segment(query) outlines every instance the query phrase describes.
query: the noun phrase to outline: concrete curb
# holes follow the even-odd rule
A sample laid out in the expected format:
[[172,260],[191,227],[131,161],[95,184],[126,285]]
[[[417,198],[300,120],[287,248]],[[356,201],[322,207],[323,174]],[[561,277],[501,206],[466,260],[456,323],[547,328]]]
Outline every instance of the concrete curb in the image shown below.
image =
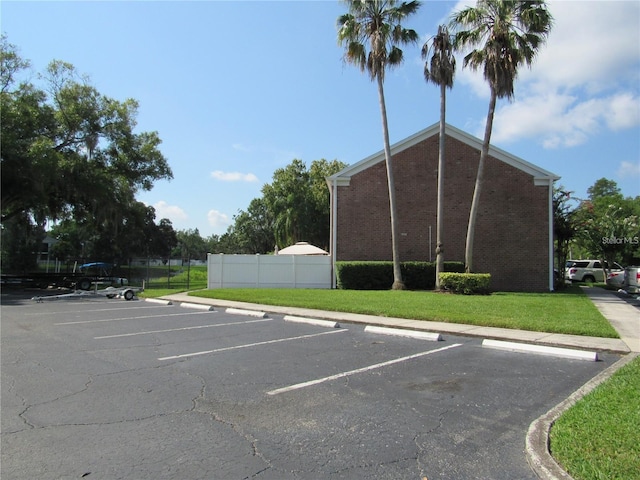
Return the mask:
[[208,305],[196,303],[181,302],[180,305],[182,307],[196,309],[208,311],[214,311],[214,307],[212,305]]
[[284,321],[299,323],[303,323],[312,325],[325,327],[332,328],[338,328],[341,326],[337,322],[333,321],[317,319],[314,318],[300,317],[288,315],[283,316]]
[[539,478],[544,480],[573,479],[553,458],[549,450],[549,436],[551,428],[557,419],[568,409],[602,383],[608,379],[618,370],[640,355],[639,353],[632,353],[624,357],[597,375],[562,402],[530,424],[525,441],[525,451],[528,463]]
[[230,314],[243,315],[260,318],[264,318],[268,316],[267,315],[266,312],[253,310],[247,310],[230,307],[226,309],[226,313]]
[[388,335],[407,337],[426,340],[433,341],[442,341],[442,336],[438,333],[427,332],[421,331],[384,327],[369,325],[367,325],[364,330],[366,332]]
[[508,351],[550,356],[590,361],[598,361],[598,356],[597,352],[592,352],[588,351],[554,347],[539,345],[503,341],[497,340],[485,339],[482,343],[482,347]]
[[165,305],[173,305],[173,302],[170,300],[161,299],[151,298],[147,298],[146,297],[145,302],[155,303]]

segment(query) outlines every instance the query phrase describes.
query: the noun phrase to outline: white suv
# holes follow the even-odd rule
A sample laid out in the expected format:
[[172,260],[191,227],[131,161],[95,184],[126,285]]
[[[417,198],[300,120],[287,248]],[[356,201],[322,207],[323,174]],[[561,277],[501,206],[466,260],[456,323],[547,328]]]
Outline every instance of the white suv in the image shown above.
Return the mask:
[[[602,262],[599,260],[570,260],[566,262],[565,276],[566,280],[573,282],[605,282],[605,276],[603,269]],[[604,262],[605,269],[612,272],[623,271],[625,270],[618,264],[614,262],[612,263],[611,268],[608,268],[607,262]]]

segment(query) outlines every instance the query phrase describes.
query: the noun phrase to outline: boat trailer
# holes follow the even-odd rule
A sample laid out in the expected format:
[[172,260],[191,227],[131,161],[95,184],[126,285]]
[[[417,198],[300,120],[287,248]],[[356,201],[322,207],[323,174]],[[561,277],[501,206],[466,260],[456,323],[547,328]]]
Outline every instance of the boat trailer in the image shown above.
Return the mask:
[[56,300],[68,298],[76,298],[102,296],[112,299],[117,297],[122,298],[128,301],[135,298],[136,293],[143,291],[144,287],[133,287],[129,286],[123,287],[108,287],[104,289],[97,289],[97,284],[95,289],[87,291],[83,290],[76,290],[70,293],[54,295],[34,296],[31,300],[41,303],[46,300]]

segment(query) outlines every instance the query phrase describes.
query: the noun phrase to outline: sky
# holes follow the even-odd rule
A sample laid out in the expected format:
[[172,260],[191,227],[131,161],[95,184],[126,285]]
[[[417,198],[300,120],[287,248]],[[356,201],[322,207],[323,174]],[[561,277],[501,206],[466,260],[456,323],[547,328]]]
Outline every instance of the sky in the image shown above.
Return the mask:
[[[274,172],[298,158],[310,165],[313,160],[326,159],[352,164],[382,150],[382,132],[376,84],[365,74],[343,61],[344,49],[337,42],[336,19],[347,10],[345,3],[327,0],[267,1],[1,1],[0,27],[24,59],[30,60],[33,82],[52,59],[71,62],[102,94],[121,101],[131,97],[139,102],[136,132],[157,131],[163,143],[160,147],[174,174],[172,181],[157,181],[152,191],[139,193],[137,199],[156,208],[156,219],[169,218],[176,230],[197,229],[203,237],[224,234],[240,210],[245,210],[253,198],[262,197],[261,188],[272,181]],[[586,198],[588,188],[602,177],[616,181],[625,196],[640,196],[640,1],[548,1],[555,22],[545,46],[541,49],[531,69],[520,69],[513,101],[498,100],[491,144],[562,177],[557,183],[578,198]],[[384,82],[391,144],[439,122],[439,87],[425,83],[420,49],[464,2],[424,1],[418,13],[404,23],[420,35],[419,45],[404,47],[404,64],[388,72]],[[447,122],[482,139],[490,92],[481,74],[463,68],[459,57],[454,87],[447,96]]]

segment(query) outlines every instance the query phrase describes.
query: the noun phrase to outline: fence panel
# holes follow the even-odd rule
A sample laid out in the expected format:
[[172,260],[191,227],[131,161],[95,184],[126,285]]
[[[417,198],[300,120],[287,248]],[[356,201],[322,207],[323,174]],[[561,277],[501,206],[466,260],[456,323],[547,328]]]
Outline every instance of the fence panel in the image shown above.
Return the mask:
[[327,256],[281,255],[238,255],[208,254],[208,288],[331,288],[331,257]]

